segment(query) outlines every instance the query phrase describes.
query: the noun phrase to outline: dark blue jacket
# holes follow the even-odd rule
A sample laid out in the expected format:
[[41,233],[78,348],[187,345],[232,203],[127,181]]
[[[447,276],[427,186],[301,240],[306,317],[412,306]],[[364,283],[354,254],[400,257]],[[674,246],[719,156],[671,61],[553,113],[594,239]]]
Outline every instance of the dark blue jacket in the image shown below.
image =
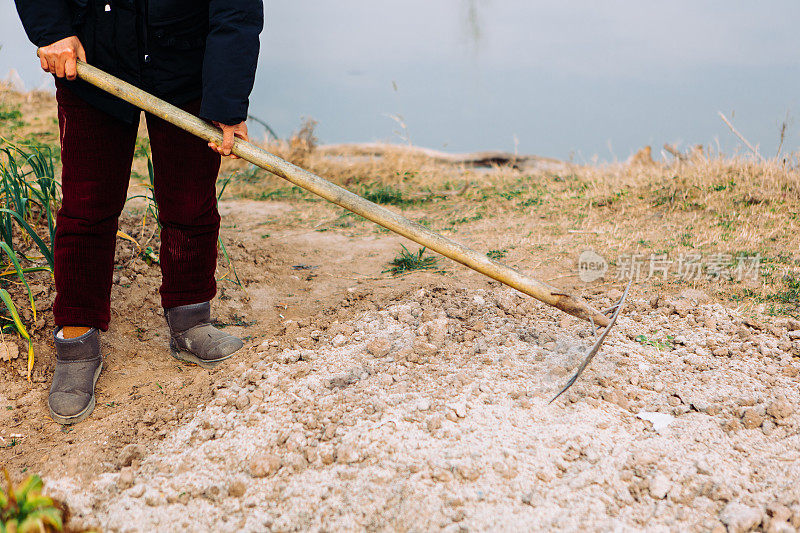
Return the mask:
[[[227,124],[235,124],[245,120],[254,79],[259,49],[259,35],[263,27],[263,0],[15,0],[18,12],[29,39],[39,48],[76,34],[85,48],[88,62],[176,105],[202,98],[201,117]],[[77,79],[70,87],[80,96],[94,106],[128,122],[137,121],[139,110]]]

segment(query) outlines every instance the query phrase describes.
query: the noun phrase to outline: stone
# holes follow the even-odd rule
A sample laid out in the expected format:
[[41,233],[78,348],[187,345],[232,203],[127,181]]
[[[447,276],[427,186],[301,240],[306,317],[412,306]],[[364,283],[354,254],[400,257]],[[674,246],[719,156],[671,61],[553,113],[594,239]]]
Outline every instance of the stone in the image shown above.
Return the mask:
[[337,447],[336,452],[336,459],[337,463],[350,464],[354,463],[359,461],[359,455],[358,451],[354,446],[350,445],[344,445],[344,444]]
[[729,533],[745,533],[757,527],[762,520],[762,514],[761,510],[756,508],[747,506],[737,502],[729,502],[722,510],[719,515],[721,522],[726,525]]
[[333,463],[335,459],[334,453],[332,448],[328,445],[320,446],[319,455],[321,462],[325,465],[329,465]]
[[117,458],[117,467],[129,467],[135,460],[140,460],[146,453],[146,448],[142,445],[137,443],[133,443],[125,446],[120,452]]
[[664,499],[672,486],[670,480],[663,473],[657,473],[650,481],[648,487],[651,496],[656,499]]
[[376,357],[382,357],[388,354],[391,350],[392,344],[387,338],[379,337],[374,339],[367,344],[367,351],[371,354]]
[[123,467],[121,470],[117,480],[117,486],[119,490],[125,490],[133,486],[135,480],[132,467]]
[[432,433],[441,428],[443,423],[443,416],[437,414],[430,417],[426,422],[426,426],[428,431]]
[[760,413],[757,408],[749,408],[745,410],[742,419],[742,423],[746,429],[754,429],[760,427],[764,421],[764,417]]
[[282,465],[282,461],[280,457],[272,453],[259,453],[250,461],[250,472],[253,477],[259,478],[271,476],[275,474],[279,470]]
[[228,487],[228,495],[235,498],[240,498],[246,494],[247,486],[243,480],[239,479],[236,479],[230,483]]
[[790,402],[783,398],[779,398],[771,403],[767,408],[767,414],[779,420],[782,420],[791,416],[794,412],[794,408]]
[[432,356],[437,354],[439,350],[435,345],[427,342],[423,339],[418,337],[414,341],[413,345],[413,349],[414,353],[420,356]]
[[347,343],[347,337],[346,337],[342,334],[337,334],[331,341],[333,346],[336,347],[341,347]]
[[672,302],[675,311],[680,317],[685,317],[694,310],[694,305],[690,301],[681,298],[676,300]]
[[237,397],[235,401],[235,407],[239,410],[243,410],[249,406],[250,402],[249,396],[245,392],[241,392]]

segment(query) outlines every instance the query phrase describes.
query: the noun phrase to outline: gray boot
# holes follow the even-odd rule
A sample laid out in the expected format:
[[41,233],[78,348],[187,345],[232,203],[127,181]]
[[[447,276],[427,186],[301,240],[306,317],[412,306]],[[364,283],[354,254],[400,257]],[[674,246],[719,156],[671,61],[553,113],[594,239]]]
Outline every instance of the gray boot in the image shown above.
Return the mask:
[[93,328],[79,337],[69,339],[59,338],[58,330],[54,333],[56,352],[56,365],[48,400],[49,411],[53,420],[60,424],[66,425],[79,423],[91,414],[95,406],[94,388],[102,369],[102,359],[100,351],[99,334],[97,329]]
[[204,368],[213,368],[220,362],[230,357],[243,346],[242,340],[218,329],[211,325],[210,312],[210,302],[204,302],[165,309],[165,315],[170,331],[170,346],[173,357],[182,361],[196,364]]

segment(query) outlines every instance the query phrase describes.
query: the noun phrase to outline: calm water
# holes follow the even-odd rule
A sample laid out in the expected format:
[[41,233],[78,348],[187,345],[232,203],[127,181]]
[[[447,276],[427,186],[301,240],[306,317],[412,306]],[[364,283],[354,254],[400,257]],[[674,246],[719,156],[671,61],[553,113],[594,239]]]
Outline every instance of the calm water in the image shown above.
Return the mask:
[[[800,1],[776,0],[768,2],[676,0],[672,2],[487,0],[323,1],[266,1],[267,27],[263,35],[258,78],[252,98],[251,112],[267,121],[283,137],[297,129],[303,116],[319,120],[318,135],[323,142],[395,141],[454,151],[501,149],[585,161],[597,156],[602,160],[623,159],[647,143],[657,150],[666,142],[687,146],[696,143],[717,145],[729,153],[740,146],[716,114],[721,111],[732,117],[736,127],[768,156],[776,153],[780,125],[789,113],[790,126],[784,148],[800,149],[800,38]],[[15,68],[30,89],[46,83],[9,0],[0,5],[0,76]]]

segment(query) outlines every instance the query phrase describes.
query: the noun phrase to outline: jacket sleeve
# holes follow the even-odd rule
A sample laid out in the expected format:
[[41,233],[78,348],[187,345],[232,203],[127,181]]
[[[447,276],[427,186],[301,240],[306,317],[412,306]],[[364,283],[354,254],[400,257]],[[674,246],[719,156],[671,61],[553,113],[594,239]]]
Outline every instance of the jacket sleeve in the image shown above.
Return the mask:
[[43,47],[65,38],[77,34],[72,26],[72,14],[66,0],[15,0],[17,10],[29,40],[38,47]]
[[259,35],[263,28],[263,0],[209,0],[209,33],[207,38],[203,66],[203,90],[200,114],[203,118],[230,125],[238,124],[246,119],[249,102],[249,96],[253,87],[259,50]]

